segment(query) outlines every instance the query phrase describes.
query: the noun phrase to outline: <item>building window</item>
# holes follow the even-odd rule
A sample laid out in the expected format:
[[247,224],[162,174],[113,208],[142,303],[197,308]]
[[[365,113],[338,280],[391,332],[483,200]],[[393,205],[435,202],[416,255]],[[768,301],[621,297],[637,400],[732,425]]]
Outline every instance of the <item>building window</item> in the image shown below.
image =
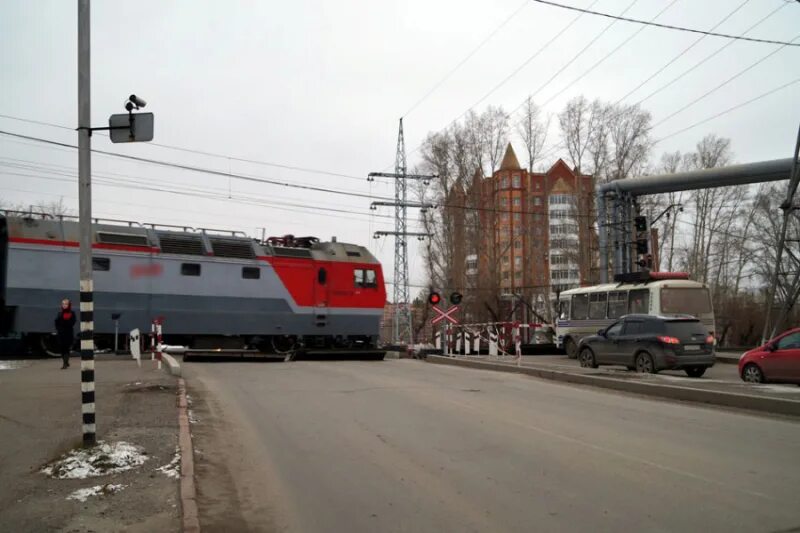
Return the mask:
[[515,212],[513,215],[514,220],[517,221],[521,220],[521,213]]
[[507,213],[502,213],[501,218],[502,221],[504,222],[508,222],[509,218],[509,214]]
[[513,177],[513,187],[518,188],[521,186],[521,178],[519,174],[514,174]]
[[511,274],[507,271],[504,271],[502,274],[502,279],[506,280],[509,279],[510,275]]
[[201,276],[201,265],[197,263],[181,263],[181,274],[185,276]]
[[515,279],[521,279],[522,275],[523,274],[519,271],[516,271],[514,275]]
[[561,255],[554,255],[550,257],[550,263],[553,265],[564,265],[568,264],[568,260],[567,256]]
[[514,229],[514,235],[517,236],[522,236],[524,228],[520,226],[516,226]]
[[501,260],[502,263],[505,264],[509,263],[509,259],[508,256],[504,255]]
[[549,197],[549,203],[552,205],[575,205],[575,199],[574,195],[564,194],[554,194]]
[[508,203],[508,200],[505,196],[500,198],[500,206],[502,207],[506,207]]
[[92,271],[110,271],[110,258],[94,257],[92,259]]
[[260,279],[260,268],[256,267],[242,267],[242,271],[241,275],[243,279]]
[[509,187],[509,180],[508,176],[504,176],[501,180],[501,188],[506,189]]
[[515,256],[514,263],[517,268],[522,266],[522,257],[520,256]]
[[521,205],[521,200],[519,197],[515,197],[514,199],[513,197],[513,206],[518,207],[522,206]]
[[515,240],[514,243],[514,247],[518,249],[522,247],[522,244],[520,240]]
[[540,206],[542,205],[542,201],[541,197],[537,197],[539,196],[533,198],[533,204],[536,206]]

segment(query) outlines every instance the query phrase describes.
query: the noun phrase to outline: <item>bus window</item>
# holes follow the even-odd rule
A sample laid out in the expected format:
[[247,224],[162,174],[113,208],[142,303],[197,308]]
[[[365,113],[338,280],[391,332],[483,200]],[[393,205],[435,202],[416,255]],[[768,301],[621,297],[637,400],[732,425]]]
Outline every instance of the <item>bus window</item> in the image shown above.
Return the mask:
[[606,317],[606,305],[608,293],[604,292],[599,292],[597,293],[593,293],[589,295],[589,306],[588,315],[589,319],[602,319]]
[[571,319],[576,320],[583,320],[587,319],[589,303],[589,294],[578,294],[572,296],[572,304]]
[[640,314],[649,314],[649,289],[638,289],[636,290],[631,290],[629,294],[628,311],[631,314],[637,313]]
[[569,319],[570,301],[569,299],[563,299],[558,302],[558,313],[557,315],[560,320],[565,320]]
[[627,307],[628,291],[615,291],[608,294],[608,318],[618,318],[626,314]]
[[701,316],[712,312],[711,300],[708,289],[699,287],[695,288],[689,287],[665,287],[661,289],[660,297],[661,303],[661,312],[665,314],[687,314],[695,316]]

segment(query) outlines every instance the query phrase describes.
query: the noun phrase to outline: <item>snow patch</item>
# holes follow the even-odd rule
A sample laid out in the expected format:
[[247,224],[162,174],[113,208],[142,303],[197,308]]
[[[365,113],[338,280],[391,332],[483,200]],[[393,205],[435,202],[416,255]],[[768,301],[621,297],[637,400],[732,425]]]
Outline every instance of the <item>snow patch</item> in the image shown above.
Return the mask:
[[125,442],[106,443],[102,441],[92,448],[72,450],[42,469],[41,472],[51,477],[59,479],[83,479],[126,471],[142,465],[148,458],[142,448]]
[[95,496],[110,495],[122,490],[127,486],[120,484],[106,484],[104,485],[98,485],[87,488],[78,489],[69,494],[66,498],[68,500],[74,500],[84,502],[90,497]]
[[167,464],[160,467],[156,469],[165,475],[170,478],[177,479],[180,477],[180,458],[181,460],[180,452],[178,447],[176,447],[176,451],[171,461]]
[[187,412],[190,425],[191,424],[195,424],[200,420],[194,416],[194,414],[193,410],[189,409],[188,408],[188,412]]

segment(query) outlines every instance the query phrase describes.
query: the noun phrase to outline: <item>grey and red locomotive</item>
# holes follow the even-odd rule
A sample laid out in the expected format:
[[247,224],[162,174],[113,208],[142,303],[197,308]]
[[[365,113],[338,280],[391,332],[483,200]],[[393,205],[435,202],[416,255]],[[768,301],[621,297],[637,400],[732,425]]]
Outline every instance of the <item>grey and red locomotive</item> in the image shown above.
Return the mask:
[[[149,330],[153,318],[164,317],[166,342],[197,348],[249,347],[268,354],[315,350],[352,350],[382,357],[377,342],[386,296],[381,265],[365,247],[335,241],[321,242],[313,237],[273,237],[262,242],[238,232],[98,220],[93,225],[94,328],[96,345],[110,344],[114,334],[112,315],[119,315],[119,331]],[[0,217],[0,333],[20,335],[30,346],[51,351],[54,310],[63,297],[78,301],[78,225],[75,219],[37,213],[1,212]]]

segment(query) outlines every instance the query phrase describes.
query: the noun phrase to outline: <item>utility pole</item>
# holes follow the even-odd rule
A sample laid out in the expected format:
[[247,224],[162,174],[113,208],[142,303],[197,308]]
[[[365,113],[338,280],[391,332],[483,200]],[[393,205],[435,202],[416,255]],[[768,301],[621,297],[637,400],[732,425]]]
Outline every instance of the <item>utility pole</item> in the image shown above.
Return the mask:
[[84,446],[93,446],[96,442],[94,354],[93,329],[92,235],[91,230],[92,217],[91,200],[91,157],[90,26],[90,0],[78,0],[78,114],[79,156],[79,219],[80,271],[80,337],[82,410],[82,430]]
[[414,236],[421,240],[430,235],[426,233],[407,232],[407,207],[414,207],[424,209],[435,207],[431,204],[427,204],[407,201],[407,180],[420,180],[426,185],[438,175],[425,175],[407,174],[407,170],[403,126],[403,118],[399,122],[399,129],[394,173],[387,173],[375,172],[368,175],[367,181],[373,181],[375,177],[386,177],[395,179],[395,202],[374,202],[371,208],[381,205],[395,206],[395,231],[375,231],[375,239],[384,236],[395,236],[394,277],[394,297],[395,311],[393,323],[393,344],[399,344],[406,343],[413,344],[412,324],[410,304],[410,298],[407,237]]

